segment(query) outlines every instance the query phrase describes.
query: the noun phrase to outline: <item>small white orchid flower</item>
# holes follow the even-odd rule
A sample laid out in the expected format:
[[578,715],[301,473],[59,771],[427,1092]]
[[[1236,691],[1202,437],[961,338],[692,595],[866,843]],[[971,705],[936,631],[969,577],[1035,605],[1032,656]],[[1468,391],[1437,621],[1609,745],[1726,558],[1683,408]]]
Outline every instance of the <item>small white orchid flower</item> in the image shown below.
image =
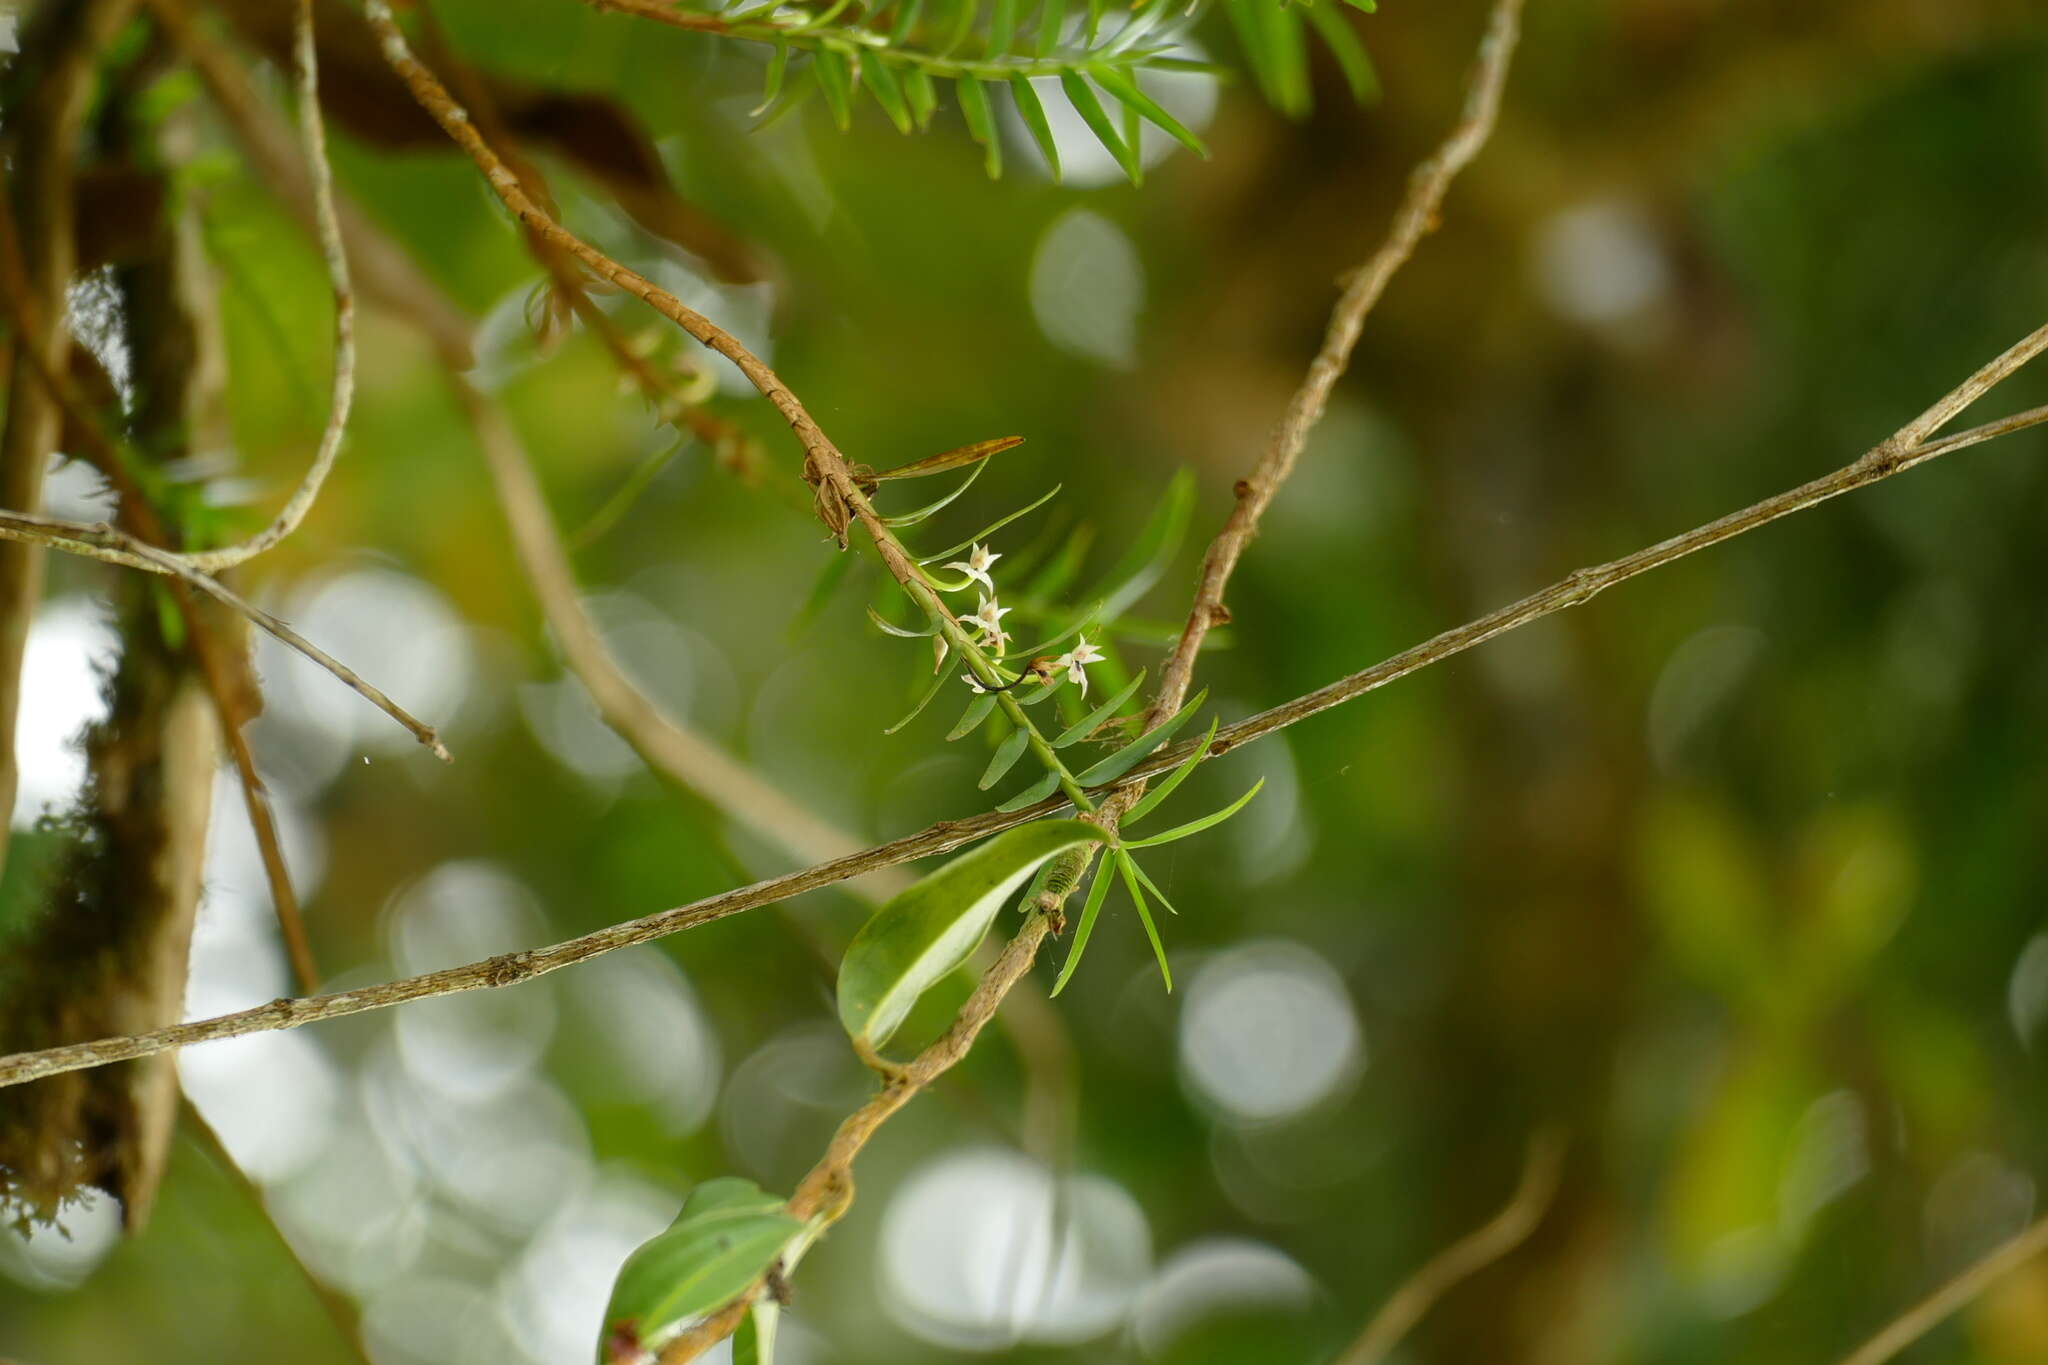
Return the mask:
[[978,695],[986,693],[989,689],[970,673],[963,673],[958,676],[968,687],[970,691]]
[[995,598],[985,593],[980,598],[976,613],[959,615],[959,622],[976,627],[983,635],[979,643],[986,646],[992,645],[999,650],[1005,648],[1010,637],[1001,627],[1001,618],[1013,609],[1000,607]]
[[944,568],[962,571],[969,581],[981,583],[991,594],[996,590],[988,571],[996,560],[1003,558],[1002,554],[990,551],[986,546],[976,544],[971,547],[968,559],[964,561],[953,561],[946,564]]
[[1087,676],[1084,669],[1087,664],[1102,661],[1104,656],[1096,646],[1077,636],[1074,648],[1053,661],[1054,669],[1065,668],[1069,681],[1078,684],[1084,697],[1087,691]]

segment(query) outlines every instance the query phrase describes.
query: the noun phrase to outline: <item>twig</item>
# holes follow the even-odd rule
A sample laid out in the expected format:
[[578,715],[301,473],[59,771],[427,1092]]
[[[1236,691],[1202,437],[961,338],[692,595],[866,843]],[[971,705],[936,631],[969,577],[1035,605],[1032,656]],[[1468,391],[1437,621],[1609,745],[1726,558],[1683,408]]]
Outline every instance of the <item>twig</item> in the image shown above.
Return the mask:
[[1562,1133],[1546,1129],[1530,1137],[1519,1183],[1512,1196],[1493,1218],[1428,1261],[1395,1291],[1339,1360],[1336,1365],[1378,1365],[1446,1292],[1467,1278],[1513,1252],[1536,1229],[1555,1195],[1566,1145]]
[[0,509],[0,538],[42,546],[111,564],[176,578],[234,609],[316,663],[399,722],[443,762],[452,758],[433,728],[415,718],[380,690],[276,617],[252,604],[211,576],[191,566],[184,556],[156,548],[117,528],[103,523],[82,523]]
[[[618,948],[637,945],[873,871],[941,853],[1066,808],[1064,799],[1053,796],[1031,807],[939,823],[882,845],[556,944],[361,989],[296,1000],[284,998],[256,1008],[158,1030],[0,1057],[0,1087],[206,1041],[283,1028],[467,990],[512,985]],[[1581,575],[1600,575],[1611,567],[1579,572],[1528,598],[1306,695],[1224,728],[1211,746],[1214,753],[1251,742],[1534,620],[1588,600]],[[1958,433],[1872,465],[1867,460],[1613,564],[1636,566],[1601,583],[1603,587],[1958,449],[2048,421],[2048,405]],[[1192,752],[1192,744],[1162,752],[1099,792],[1113,793],[1167,771]]]
[[295,47],[300,128],[311,185],[317,235],[335,304],[334,333],[330,409],[311,465],[300,484],[271,523],[253,537],[237,545],[187,552],[186,558],[200,571],[212,573],[243,563],[275,546],[296,529],[313,506],[338,456],[353,398],[355,358],[353,293],[337,215],[319,99],[313,0],[296,0]]
[[1842,1365],[1881,1365],[1897,1355],[1998,1280],[2048,1249],[2048,1217],[2043,1218],[2002,1244],[1900,1316],[1842,1361]]
[[1470,74],[1460,120],[1435,153],[1415,167],[1387,238],[1364,264],[1352,272],[1329,321],[1322,346],[1250,476],[1235,485],[1237,503],[1205,556],[1196,596],[1185,627],[1160,676],[1160,688],[1146,724],[1155,724],[1178,709],[1188,692],[1197,654],[1210,629],[1231,619],[1224,600],[1228,582],[1264,511],[1290,473],[1325,408],[1329,393],[1346,368],[1365,321],[1393,277],[1437,224],[1439,210],[1454,177],[1475,158],[1493,130],[1516,41],[1522,0],[1498,0]]

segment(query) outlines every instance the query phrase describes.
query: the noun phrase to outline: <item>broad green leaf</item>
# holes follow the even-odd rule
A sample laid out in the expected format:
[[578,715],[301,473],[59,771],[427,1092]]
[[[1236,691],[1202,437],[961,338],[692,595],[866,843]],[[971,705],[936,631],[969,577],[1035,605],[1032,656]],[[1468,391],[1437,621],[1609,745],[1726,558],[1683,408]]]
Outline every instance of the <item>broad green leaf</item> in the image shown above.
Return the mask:
[[1155,954],[1166,990],[1170,993],[1173,987],[1170,969],[1157,928],[1151,916],[1138,880],[1139,873],[1135,861],[1119,849],[1114,855],[1115,861],[1127,889],[1132,898],[1143,928]]
[[1129,744],[1118,750],[1077,776],[1076,781],[1083,787],[1093,787],[1120,777],[1134,767],[1167,740],[1199,709],[1208,694],[1205,688],[1178,712]]
[[634,1251],[619,1273],[604,1319],[604,1337],[597,1348],[600,1365],[605,1365],[612,1341],[634,1341],[643,1349],[656,1349],[693,1319],[714,1310],[744,1291],[769,1268],[803,1225],[787,1214],[783,1201],[741,1178],[722,1178],[702,1183],[691,1195],[671,1227]]
[[1056,143],[1040,100],[1030,79],[1019,73],[1010,78],[1011,92],[1020,117],[1028,128],[1047,163],[1052,179],[1057,183],[1062,178]]
[[1068,100],[1085,123],[1121,167],[1129,180],[1136,185],[1142,178],[1142,166],[1138,159],[1136,146],[1122,138],[1107,114],[1094,90],[1082,76],[1069,70],[1060,76],[1061,87]]
[[1018,727],[1010,732],[998,745],[978,783],[980,789],[985,790],[992,786],[1004,776],[1022,755],[1028,745],[1030,734],[1028,730]]
[[1042,506],[1061,491],[1062,485],[1055,485],[1052,489],[1031,503],[1009,514],[986,527],[976,534],[946,549],[918,559],[917,564],[924,565],[945,560],[971,548],[972,544],[988,541],[997,531]]
[[1362,104],[1376,100],[1381,93],[1378,77],[1367,51],[1347,19],[1334,6],[1318,4],[1308,7],[1306,12],[1309,23],[1315,28],[1341,69],[1355,100]]
[[1097,866],[1095,878],[1078,919],[1072,944],[1051,991],[1052,996],[1057,996],[1071,977],[1085,949],[1114,877],[1106,863]]
[[1090,596],[1103,598],[1102,617],[1112,620],[1136,603],[1161,575],[1179,547],[1186,530],[1195,499],[1196,483],[1191,472],[1183,468],[1174,476],[1145,525],[1104,580],[1104,586]]
[[1206,735],[1197,747],[1162,781],[1151,789],[1127,811],[1122,822],[1126,828],[1141,821],[1176,789],[1208,755],[1209,749],[1220,724],[1220,716],[1214,718]]
[[1059,775],[1055,772],[1048,772],[1040,779],[996,807],[997,811],[1007,813],[1025,808],[1051,795],[1058,785]]
[[847,53],[836,45],[821,45],[814,54],[814,65],[818,83],[836,126],[843,132],[851,127],[852,66]]
[[1114,694],[1052,740],[1053,748],[1063,748],[1087,738],[1129,700],[1143,683],[1146,673],[1142,670]]
[[980,726],[994,710],[998,700],[998,693],[986,692],[973,697],[959,720],[946,736],[948,742],[962,738]]
[[929,704],[950,679],[950,674],[942,673],[935,677],[916,703],[911,711],[894,724],[884,730],[884,735],[893,735],[917,717]]
[[[986,172],[992,180],[999,177],[1002,163],[999,137],[995,130],[986,92],[981,81],[971,75],[957,80],[956,86],[962,113],[971,137],[985,149]],[[972,4],[963,4],[963,9],[971,16]]]
[[872,49],[862,48],[858,56],[862,84],[866,87],[900,133],[907,134],[913,130],[914,121],[895,73],[881,56]]
[[1128,841],[1127,846],[1133,848],[1153,847],[1170,843],[1202,832],[1226,820],[1243,808],[1262,789],[1264,778],[1260,778],[1249,790],[1228,806],[1198,819],[1146,838]]
[[1209,155],[1208,149],[1198,136],[1188,129],[1143,91],[1130,74],[1120,68],[1106,64],[1089,67],[1089,74],[1095,83],[1130,110],[1159,127],[1187,147],[1205,158]]
[[891,899],[858,931],[842,962],[837,989],[840,1020],[851,1038],[870,1049],[881,1047],[893,1034],[919,996],[969,958],[1007,898],[1048,859],[1077,846],[1105,838],[1103,830],[1078,820],[1035,822],[993,837]]
[[883,522],[892,527],[901,528],[919,524],[947,506],[964,493],[988,466],[985,462],[974,466],[954,489],[932,502],[906,513],[882,517]]

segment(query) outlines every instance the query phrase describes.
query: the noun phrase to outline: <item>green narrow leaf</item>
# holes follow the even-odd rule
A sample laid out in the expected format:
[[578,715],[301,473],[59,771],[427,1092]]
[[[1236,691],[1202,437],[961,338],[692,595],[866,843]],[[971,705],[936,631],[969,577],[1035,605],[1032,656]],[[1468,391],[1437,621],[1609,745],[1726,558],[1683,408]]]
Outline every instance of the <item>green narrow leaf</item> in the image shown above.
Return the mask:
[[1055,772],[1048,772],[1040,779],[996,807],[997,811],[1007,813],[1025,808],[1051,795],[1058,785],[1059,775]]
[[1135,185],[1142,179],[1142,170],[1134,144],[1128,143],[1120,135],[1105,111],[1095,91],[1081,75],[1070,70],[1060,76],[1061,89],[1083,121],[1123,169],[1128,179]]
[[1015,35],[1018,16],[1018,0],[994,0],[985,49],[987,55],[997,57],[1007,54]]
[[1262,789],[1264,778],[1260,778],[1253,786],[1229,806],[1198,819],[1146,838],[1129,841],[1128,846],[1134,848],[1150,847],[1170,843],[1202,832],[1228,819],[1244,807]]
[[1082,38],[1082,47],[1087,48],[1095,48],[1101,20],[1107,8],[1106,0],[1087,0],[1088,12]]
[[862,82],[901,134],[909,134],[915,125],[896,75],[879,53],[863,47],[858,53],[859,69]]
[[993,711],[998,700],[998,695],[994,693],[983,693],[973,697],[959,720],[945,738],[949,742],[962,738],[980,726]]
[[1036,54],[1042,56],[1056,49],[1065,24],[1067,10],[1065,0],[1043,0],[1035,45]]
[[598,1350],[600,1365],[612,1357],[612,1341],[628,1339],[644,1349],[656,1349],[692,1319],[715,1309],[744,1291],[771,1266],[803,1224],[788,1215],[782,1201],[743,1179],[724,1178],[706,1182],[695,1189],[670,1228],[636,1249],[623,1265],[613,1289]]
[[1053,748],[1064,748],[1085,739],[1128,701],[1142,684],[1146,675],[1142,670],[1114,694],[1052,740]]
[[1114,879],[1106,863],[1097,866],[1095,878],[1078,919],[1072,944],[1050,994],[1056,996],[1062,991],[1073,974],[1086,947],[1096,921]]
[[790,48],[787,42],[777,42],[766,72],[761,103],[752,112],[753,116],[758,117],[769,109],[781,91],[789,62]]
[[977,0],[959,0],[953,28],[937,53],[942,57],[948,56],[963,44],[971,32],[978,10]]
[[937,97],[932,78],[922,65],[911,64],[903,72],[903,86],[906,99],[920,130],[928,128],[937,108]]
[[853,71],[847,53],[836,45],[821,45],[814,54],[814,67],[819,87],[826,101],[835,125],[842,131],[850,129]]
[[1027,707],[1039,705],[1056,694],[1058,689],[1054,687],[1040,686],[1036,690],[1025,692],[1019,699],[1019,705]]
[[1130,861],[1131,870],[1154,899],[1170,913],[1178,917],[1179,913],[1147,873],[1139,862],[1133,858]]
[[852,0],[834,0],[826,9],[790,30],[795,33],[811,33],[829,27],[852,2]]
[[999,530],[1042,506],[1060,492],[1062,485],[1055,485],[1052,489],[1031,503],[999,519],[976,534],[948,548],[917,560],[918,565],[926,565],[947,559],[971,548],[973,544],[988,541]]
[[1316,4],[1306,10],[1309,23],[1315,28],[1341,69],[1355,101],[1361,104],[1376,102],[1381,92],[1378,77],[1366,48],[1342,13],[1335,6]]
[[1225,8],[1263,93],[1274,106],[1291,117],[1303,117],[1309,110],[1308,55],[1297,10],[1268,0],[1225,0]]
[[977,785],[979,789],[986,790],[1002,778],[1023,754],[1030,738],[1029,731],[1021,726],[1012,730],[998,745]]
[[1118,750],[1077,776],[1076,781],[1082,787],[1093,787],[1122,776],[1163,743],[1194,714],[1206,698],[1206,688],[1174,714],[1138,739]]
[[955,82],[963,116],[973,140],[984,146],[986,171],[992,180],[1000,177],[1002,161],[999,136],[995,130],[986,92],[981,81],[969,75]]
[[1164,572],[1184,537],[1195,500],[1196,484],[1191,472],[1183,468],[1176,474],[1140,533],[1105,577],[1103,587],[1089,596],[1102,598],[1104,620],[1115,619],[1140,599]]
[[1052,179],[1057,183],[1062,178],[1056,143],[1038,95],[1030,79],[1020,73],[1010,77],[1010,88],[1018,113],[1030,131],[1049,168]]
[[807,70],[797,79],[786,83],[780,96],[758,119],[752,130],[758,132],[773,127],[801,107],[819,87],[812,71]]
[[869,617],[879,628],[889,635],[905,638],[928,638],[937,633],[938,628],[934,626],[923,630],[914,630],[895,626],[885,618],[870,604],[866,609]]
[[1365,13],[1377,13],[1376,0],[1344,0],[1349,4]]
[[1040,640],[1034,646],[1018,652],[1027,657],[1033,657],[1051,652],[1052,647],[1082,632],[1097,628],[1100,603],[1080,614],[1073,623],[1053,635]]
[[1126,812],[1122,824],[1127,827],[1140,821],[1166,799],[1206,757],[1220,724],[1220,716],[1212,719],[1211,726],[1201,742],[1162,782],[1152,788]]
[[1077,846],[1105,838],[1103,830],[1079,821],[1038,821],[993,837],[891,899],[863,926],[847,949],[838,980],[838,1007],[842,1025],[857,1043],[877,1049],[894,1033],[920,995],[968,959],[1007,898],[1048,859]]
[[899,528],[911,526],[920,523],[944,508],[964,493],[987,467],[987,461],[975,464],[959,485],[953,490],[936,500],[910,512],[881,518],[886,525]]
[[1099,65],[1088,68],[1095,83],[1125,106],[1126,110],[1153,123],[1190,149],[1205,158],[1209,155],[1208,149],[1198,136],[1188,129],[1143,91],[1136,80],[1124,70],[1113,66]]
[[884,730],[884,735],[893,735],[917,717],[930,703],[950,678],[948,674],[940,673],[931,683],[908,714]]
[[924,0],[899,0],[896,16],[888,35],[888,45],[893,48],[905,46],[921,13]]
[[1148,908],[1137,877],[1138,873],[1135,861],[1122,851],[1116,850],[1114,857],[1128,892],[1132,898],[1144,930],[1158,961],[1166,991],[1171,994],[1172,984],[1170,969],[1160,936]]

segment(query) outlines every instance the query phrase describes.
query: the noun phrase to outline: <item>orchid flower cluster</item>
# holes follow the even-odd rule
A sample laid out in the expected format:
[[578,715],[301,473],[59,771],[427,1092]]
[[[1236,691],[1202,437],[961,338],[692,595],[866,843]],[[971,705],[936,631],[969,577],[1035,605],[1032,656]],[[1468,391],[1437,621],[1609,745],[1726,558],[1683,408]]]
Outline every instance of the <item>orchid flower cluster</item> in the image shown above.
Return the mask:
[[[1002,555],[978,543],[972,545],[967,559],[948,562],[944,567],[964,574],[958,592],[977,585],[982,589],[976,612],[958,615],[955,620],[980,632],[976,644],[991,651],[999,661],[1007,652],[1011,636],[1002,626],[1002,618],[1013,609],[1000,606],[989,570]],[[1102,651],[1083,636],[1077,636],[1073,647],[1062,655],[1033,658],[1013,687],[1033,676],[1045,687],[1056,686],[1061,673],[1079,688],[1084,699],[1088,689],[1087,665],[1102,661]],[[961,673],[960,678],[974,694],[982,694],[1007,688],[991,689],[970,673]]]

